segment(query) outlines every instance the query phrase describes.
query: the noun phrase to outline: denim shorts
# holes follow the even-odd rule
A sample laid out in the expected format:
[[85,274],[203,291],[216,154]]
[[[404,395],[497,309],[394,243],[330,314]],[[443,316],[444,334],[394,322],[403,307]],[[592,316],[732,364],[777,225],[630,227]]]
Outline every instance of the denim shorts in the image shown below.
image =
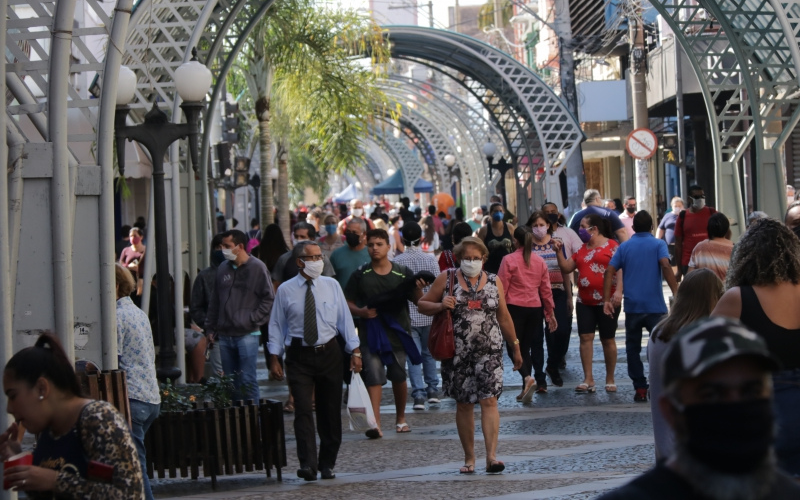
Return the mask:
[[371,353],[368,347],[362,349],[362,367],[363,371],[362,376],[364,383],[367,387],[374,386],[384,386],[387,382],[387,378],[394,383],[405,382],[407,377],[406,368],[407,354],[402,350],[393,350],[394,362],[385,366],[379,355]]

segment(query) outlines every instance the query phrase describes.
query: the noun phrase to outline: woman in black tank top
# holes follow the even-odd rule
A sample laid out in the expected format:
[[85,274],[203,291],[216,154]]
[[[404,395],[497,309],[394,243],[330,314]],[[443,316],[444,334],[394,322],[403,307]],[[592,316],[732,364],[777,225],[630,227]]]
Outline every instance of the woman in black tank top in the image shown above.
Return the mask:
[[[753,223],[734,248],[726,280],[727,291],[720,300],[712,315],[728,316],[740,319],[744,324],[763,337],[772,355],[782,363],[783,371],[776,373],[773,378],[777,431],[775,447],[780,466],[787,472],[795,476],[800,476],[800,363],[800,320],[798,320],[796,304],[800,301],[800,240],[784,225],[773,219],[761,219]],[[766,313],[763,304],[771,304],[772,317]],[[789,328],[780,325],[794,326]]]
[[484,265],[484,271],[495,274],[498,272],[502,258],[514,251],[512,232],[515,229],[511,225],[503,222],[504,209],[500,203],[493,203],[490,207],[490,212],[492,219],[491,223],[485,226],[481,230],[482,240],[489,251],[489,255]]

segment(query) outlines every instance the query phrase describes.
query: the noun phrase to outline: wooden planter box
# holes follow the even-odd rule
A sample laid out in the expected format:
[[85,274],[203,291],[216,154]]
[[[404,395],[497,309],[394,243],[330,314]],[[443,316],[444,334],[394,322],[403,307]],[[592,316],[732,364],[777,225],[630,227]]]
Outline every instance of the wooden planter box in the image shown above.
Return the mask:
[[230,408],[214,408],[208,403],[196,409],[184,412],[171,412],[163,414],[156,419],[145,436],[147,459],[147,474],[152,478],[178,477],[198,479],[202,471],[203,477],[211,477],[212,487],[216,487],[216,476],[264,470],[269,478],[274,466],[277,479],[282,481],[281,468],[286,466],[285,436],[283,418],[283,407],[280,401],[262,399],[256,404],[251,400],[246,403],[239,400]]

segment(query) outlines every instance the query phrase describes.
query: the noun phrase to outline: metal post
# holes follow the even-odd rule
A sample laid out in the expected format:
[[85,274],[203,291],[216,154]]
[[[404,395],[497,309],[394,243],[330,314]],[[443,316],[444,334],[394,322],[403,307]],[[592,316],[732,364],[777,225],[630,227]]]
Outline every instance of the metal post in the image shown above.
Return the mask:
[[430,1],[429,1],[427,5],[428,6],[429,22],[429,26],[430,28],[434,28],[433,4],[433,3],[434,2]]
[[686,162],[685,123],[684,101],[683,96],[682,73],[682,56],[683,50],[677,40],[673,37],[675,57],[676,91],[677,134],[679,178],[680,180],[680,196],[685,199],[688,193]]
[[[10,246],[8,199],[9,194],[8,183],[9,176],[7,172],[9,149],[6,140],[6,134],[7,120],[0,120],[0,331],[2,335],[0,341],[0,362],[4,366],[13,354],[12,330],[13,326],[13,307],[11,298],[13,291],[10,279]],[[0,429],[7,429],[11,422],[10,416],[7,412],[7,398],[0,397]],[[0,18],[0,33],[6,34],[7,18],[5,14],[7,10],[7,0],[0,0],[0,10],[3,14]],[[5,63],[0,69],[0,94],[5,96]],[[0,495],[1,499],[7,499],[17,495],[12,492],[4,490]],[[5,35],[0,46],[5,54]]]
[[[99,221],[100,247],[99,251],[102,352],[103,359],[102,364],[104,369],[116,369],[118,365],[118,352],[116,325],[116,299],[114,219],[114,185],[113,140],[98,140],[98,163],[101,168],[101,188],[99,202]],[[98,129],[103,137],[113,133],[116,93],[124,43],[132,7],[134,0],[119,0],[112,23],[109,48],[104,66],[101,105],[98,120]]]
[[72,33],[76,0],[60,0],[56,5],[52,35],[48,81],[48,139],[53,145],[53,169],[50,198],[51,208],[54,301],[55,311],[55,330],[69,360],[74,360],[73,330],[74,326],[72,270],[72,215],[69,163],[67,108],[68,102],[68,86],[71,56]]

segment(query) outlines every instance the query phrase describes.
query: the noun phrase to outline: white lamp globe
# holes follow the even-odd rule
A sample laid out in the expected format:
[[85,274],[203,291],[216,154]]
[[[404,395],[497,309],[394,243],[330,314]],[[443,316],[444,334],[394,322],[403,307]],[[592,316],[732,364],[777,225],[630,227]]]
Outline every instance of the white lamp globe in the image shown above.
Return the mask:
[[117,86],[116,103],[118,105],[126,105],[132,102],[134,97],[137,80],[135,72],[126,66],[120,66],[119,77]]
[[483,151],[484,155],[488,157],[492,157],[496,154],[497,148],[491,141],[487,141],[484,145],[483,147]]
[[188,102],[199,102],[204,100],[212,84],[212,73],[207,67],[195,59],[183,64],[176,69],[174,77],[177,91],[182,100]]
[[447,167],[451,167],[455,165],[456,161],[456,160],[455,156],[451,154],[448,154],[444,156],[444,160],[445,164]]

